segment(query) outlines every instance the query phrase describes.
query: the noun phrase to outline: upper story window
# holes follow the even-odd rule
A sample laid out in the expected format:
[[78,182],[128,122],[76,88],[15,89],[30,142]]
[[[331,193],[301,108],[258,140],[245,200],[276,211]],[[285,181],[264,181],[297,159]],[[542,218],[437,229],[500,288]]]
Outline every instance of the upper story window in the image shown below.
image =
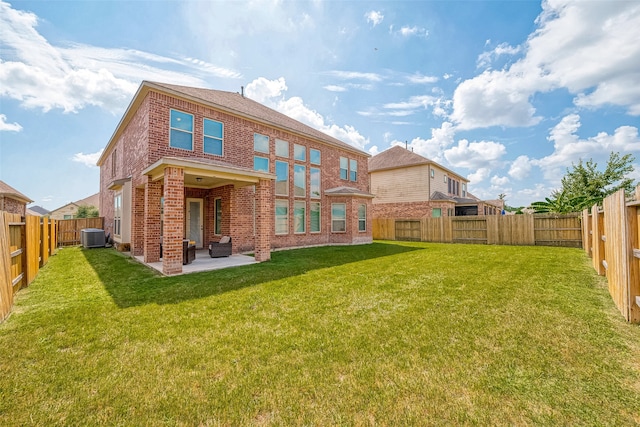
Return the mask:
[[268,136],[255,133],[254,136],[254,150],[263,153],[269,153],[269,138]]
[[349,165],[350,163],[349,180],[355,182],[357,181],[357,160],[352,159],[350,159]]
[[447,182],[448,182],[448,192],[451,194],[456,195],[460,195],[459,190],[460,190],[459,186],[460,182],[454,179],[450,178],[449,178]]
[[170,110],[170,146],[187,150],[193,150],[193,115],[175,110]]
[[301,165],[294,165],[294,196],[299,197],[306,197],[306,167]]
[[254,156],[254,170],[256,171],[269,172],[269,159],[264,157],[258,156]]
[[275,142],[275,146],[276,156],[289,158],[289,143],[286,141],[278,139],[276,139]]
[[345,157],[340,157],[340,179],[347,180],[355,182],[357,181],[357,160],[353,159],[349,159]]
[[309,182],[310,190],[310,197],[315,198],[321,198],[321,171],[319,168],[315,168],[311,167],[310,170],[310,184]]
[[306,147],[301,145],[295,144],[294,145],[294,160],[299,161],[306,161]]
[[112,177],[115,177],[117,172],[117,149],[114,149],[114,150],[111,156],[112,168]]
[[289,188],[289,164],[288,162],[276,160],[275,165],[276,175],[275,194],[278,195],[287,196]]
[[348,168],[349,166],[348,159],[344,157],[340,157],[340,179],[348,180]]
[[435,176],[435,169],[431,168],[430,170],[430,174],[431,178],[434,178]]
[[314,149],[310,149],[309,152],[309,159],[311,164],[320,165],[321,163],[321,154],[320,150]]
[[204,138],[203,145],[205,153],[221,156],[223,155],[223,123],[205,118],[203,124],[203,130]]
[[462,197],[466,197],[466,185],[464,182],[462,185]]

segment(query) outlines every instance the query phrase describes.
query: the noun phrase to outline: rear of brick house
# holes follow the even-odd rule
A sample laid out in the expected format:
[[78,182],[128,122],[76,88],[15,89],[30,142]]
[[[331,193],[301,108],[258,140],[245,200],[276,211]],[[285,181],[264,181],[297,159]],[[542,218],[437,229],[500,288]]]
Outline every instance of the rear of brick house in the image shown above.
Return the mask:
[[145,263],[160,261],[160,241],[163,247],[162,263],[164,274],[176,274],[182,271],[182,238],[195,241],[197,246],[204,247],[226,235],[232,237],[233,253],[254,252],[257,261],[269,260],[271,249],[317,245],[370,243],[372,239],[370,220],[372,194],[368,191],[368,154],[236,93],[149,82],[143,82],[99,159],[101,212],[105,219],[105,231],[112,236],[117,245],[130,245],[132,255],[144,257]]

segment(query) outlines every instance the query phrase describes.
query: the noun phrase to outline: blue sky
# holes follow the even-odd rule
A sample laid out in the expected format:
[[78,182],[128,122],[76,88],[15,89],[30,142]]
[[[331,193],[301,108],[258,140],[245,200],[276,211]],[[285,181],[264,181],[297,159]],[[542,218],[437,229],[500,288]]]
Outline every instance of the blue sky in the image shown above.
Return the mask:
[[99,192],[99,170],[95,164],[142,79],[238,92],[243,85],[248,96],[374,155],[396,144],[405,145],[470,179],[469,191],[482,199],[494,199],[504,192],[508,205],[519,206],[543,199],[556,189],[568,166],[591,158],[603,167],[612,151],[636,156],[634,179],[640,180],[640,2],[634,1],[340,1],[17,1],[0,3],[0,178],[49,210]]

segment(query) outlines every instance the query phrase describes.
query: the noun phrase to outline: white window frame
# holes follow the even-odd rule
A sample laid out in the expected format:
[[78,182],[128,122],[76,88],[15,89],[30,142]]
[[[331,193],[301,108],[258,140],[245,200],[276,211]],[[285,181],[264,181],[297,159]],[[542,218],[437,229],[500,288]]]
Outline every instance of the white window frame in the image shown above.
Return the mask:
[[[331,233],[346,233],[346,227],[347,223],[346,218],[346,203],[331,203]],[[344,213],[344,218],[336,218],[334,215],[334,207],[337,207],[341,205]],[[334,226],[336,222],[342,222],[344,225],[342,230],[337,229]]]
[[[294,216],[293,214],[294,222],[294,234],[306,234],[306,201],[295,201],[294,204]],[[303,217],[299,218],[299,211],[302,210],[302,216]]]
[[[358,205],[358,231],[361,232],[366,232],[367,230],[366,223],[367,225],[366,217],[367,219],[367,207],[365,203],[363,203]],[[364,210],[364,216],[361,216],[361,208],[365,209]]]
[[[174,109],[170,109],[170,118],[169,123],[170,127],[169,134],[169,146],[172,148],[184,150],[189,151],[193,151],[193,146],[194,140],[193,142],[194,132],[194,118],[193,114],[187,113],[186,112]],[[172,122],[171,117],[174,112],[186,115],[191,116],[191,129],[187,130],[178,128],[173,128],[171,122]],[[172,145],[172,131],[181,132],[189,135],[191,141],[190,148],[186,148]]]
[[[224,123],[219,121],[207,118],[203,118],[203,153],[216,156],[224,156]],[[205,127],[207,121],[217,123],[221,125],[221,136],[219,137],[211,135],[206,134],[205,131],[206,125]],[[213,140],[220,141],[220,154],[206,151],[205,148],[207,138]]]
[[[310,233],[321,233],[322,225],[322,217],[321,215],[322,211],[321,202],[310,202],[309,214],[310,220]],[[314,207],[317,207],[318,217],[318,228],[317,230],[313,230],[312,212],[314,212]]]

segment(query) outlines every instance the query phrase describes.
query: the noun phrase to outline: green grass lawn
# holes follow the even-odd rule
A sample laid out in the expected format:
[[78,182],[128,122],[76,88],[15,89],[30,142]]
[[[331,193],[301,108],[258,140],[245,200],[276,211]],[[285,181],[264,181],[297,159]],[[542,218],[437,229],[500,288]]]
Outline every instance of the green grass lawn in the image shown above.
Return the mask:
[[363,246],[317,248],[276,252],[268,263],[167,278],[110,249],[60,249],[28,289],[19,292],[12,316],[0,326],[0,425],[422,425],[640,425],[640,326],[626,324],[614,307],[601,278],[597,277],[583,251],[576,249],[386,242]]

